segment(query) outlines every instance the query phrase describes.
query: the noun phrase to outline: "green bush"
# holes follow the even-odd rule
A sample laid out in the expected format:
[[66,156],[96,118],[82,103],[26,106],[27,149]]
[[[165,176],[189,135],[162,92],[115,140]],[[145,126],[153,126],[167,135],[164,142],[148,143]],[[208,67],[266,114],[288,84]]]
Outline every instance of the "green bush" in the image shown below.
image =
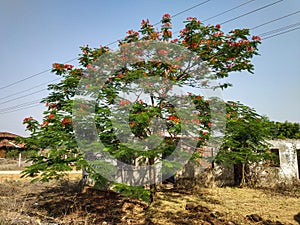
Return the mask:
[[16,149],[12,149],[14,150],[10,150],[6,153],[5,157],[6,155],[6,158],[15,159],[17,159],[19,154],[19,151]]
[[22,158],[25,159],[31,159],[29,158],[33,157],[37,155],[37,151],[35,150],[29,150],[27,151],[23,151],[22,154]]

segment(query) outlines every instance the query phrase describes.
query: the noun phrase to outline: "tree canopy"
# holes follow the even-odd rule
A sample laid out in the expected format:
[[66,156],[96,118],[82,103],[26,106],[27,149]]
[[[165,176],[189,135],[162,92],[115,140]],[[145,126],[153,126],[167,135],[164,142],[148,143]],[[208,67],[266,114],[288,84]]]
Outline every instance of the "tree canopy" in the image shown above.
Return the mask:
[[[80,67],[76,68],[72,65],[57,63],[53,64],[52,72],[61,77],[61,82],[49,85],[50,94],[41,101],[47,105],[42,123],[31,117],[24,119],[24,123],[32,135],[26,139],[27,147],[42,150],[46,152],[32,158],[33,164],[22,173],[26,176],[33,176],[40,175],[39,179],[46,181],[50,179],[57,179],[63,176],[62,172],[71,170],[75,167],[88,169],[92,176],[101,182],[107,180],[85,161],[100,145],[93,141],[88,140],[92,135],[86,127],[89,119],[93,119],[97,132],[97,136],[103,145],[105,151],[127,165],[155,165],[159,159],[165,158],[171,155],[184,135],[192,135],[191,139],[198,147],[206,144],[218,122],[213,122],[212,117],[218,117],[212,113],[211,99],[203,94],[187,93],[185,99],[189,99],[194,105],[194,110],[187,113],[182,111],[175,103],[174,98],[166,98],[173,84],[183,88],[209,89],[213,90],[227,88],[230,83],[222,83],[221,79],[228,77],[231,72],[246,71],[253,73],[254,67],[250,60],[258,53],[259,37],[250,35],[249,29],[235,29],[226,34],[221,29],[220,25],[205,25],[196,18],[187,18],[184,22],[184,27],[177,38],[173,38],[171,19],[169,13],[162,16],[160,31],[156,30],[148,20],[143,20],[139,31],[129,30],[124,38],[119,41],[119,54],[125,54],[115,66],[111,57],[115,53],[105,45],[95,49],[84,45],[79,58]],[[135,46],[138,51],[143,43],[147,48],[147,53],[152,54],[154,60],[146,60],[130,61],[132,57],[138,57],[146,52],[135,51],[128,53],[128,48]],[[82,103],[74,101],[79,88],[94,97],[91,107],[87,101]],[[244,121],[245,127],[234,126],[236,120],[231,120],[232,126],[231,132],[235,129],[248,129],[250,125],[261,126],[253,122],[252,111],[245,107],[243,109],[250,113],[249,121]],[[75,135],[74,124],[80,131],[80,139],[87,141],[84,144],[89,151],[83,152],[79,150]],[[101,66],[103,61],[115,69],[104,79],[99,79],[99,74],[106,73]],[[148,95],[147,100],[138,94],[139,88],[138,84],[132,85],[137,80],[141,81],[144,93]],[[135,93],[135,99],[131,101],[121,97],[119,93]],[[136,143],[149,143],[148,151],[141,151]],[[252,142],[244,141],[243,145],[251,146],[261,139],[254,135]],[[177,167],[176,162],[164,165],[166,170]],[[122,137],[131,137],[133,141],[129,144],[122,142]],[[226,143],[235,144],[232,136]],[[190,68],[195,68],[196,73],[190,73]],[[194,132],[183,133],[184,128]],[[182,109],[190,109],[182,103]],[[197,58],[193,65],[187,65]],[[150,170],[150,177],[156,175]],[[82,121],[86,121],[85,125],[80,125]],[[123,118],[127,112],[129,117]],[[158,127],[155,121],[160,121]],[[151,43],[156,43],[153,48]],[[213,86],[211,80],[215,81]],[[239,136],[240,140],[245,140]],[[170,175],[167,171],[163,172]]]
[[267,141],[271,138],[270,127],[270,123],[268,117],[258,115],[255,110],[238,102],[229,101],[226,105],[227,113],[227,122],[224,140],[219,153],[216,158],[216,161],[229,164],[241,164],[242,166],[241,182],[240,186],[244,186],[245,182],[245,165],[249,165],[251,163],[260,162],[267,159],[271,159],[271,155],[269,152],[269,145]]

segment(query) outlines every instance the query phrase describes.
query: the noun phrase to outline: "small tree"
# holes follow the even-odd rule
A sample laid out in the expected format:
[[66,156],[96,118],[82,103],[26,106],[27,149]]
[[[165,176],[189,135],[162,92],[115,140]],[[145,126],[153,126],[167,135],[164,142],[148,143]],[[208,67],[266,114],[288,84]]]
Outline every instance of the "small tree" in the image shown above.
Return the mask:
[[[156,77],[182,85],[194,87],[202,87],[209,86],[204,78],[197,79],[191,74],[176,66],[184,56],[177,53],[177,58],[165,48],[156,46],[155,52],[160,57],[155,61],[145,61],[132,63],[128,66],[119,68],[104,81],[96,97],[96,103],[92,117],[95,122],[99,138],[104,145],[106,151],[121,161],[130,165],[138,163],[155,164],[157,159],[170,155],[177,146],[181,128],[185,126],[195,127],[194,131],[198,134],[198,146],[205,144],[211,127],[209,108],[209,101],[202,96],[190,94],[190,100],[195,103],[196,112],[189,112],[193,117],[183,120],[171,100],[167,100],[164,95],[167,91],[168,85],[166,84],[159,94],[152,89],[147,90],[147,84],[143,85],[150,99],[147,103],[137,96],[136,101],[130,103],[117,97],[121,90],[132,90],[129,84],[138,79],[147,77],[152,78]],[[24,171],[25,176],[29,175],[33,176],[40,174],[44,181],[61,177],[63,171],[71,170],[74,165],[78,167],[87,167],[91,175],[101,182],[105,180],[84,160],[84,156],[78,149],[72,124],[79,121],[72,121],[75,94],[81,78],[86,78],[86,70],[98,72],[97,61],[100,57],[110,52],[109,47],[92,48],[84,46],[79,60],[81,67],[75,69],[72,65],[55,63],[51,71],[62,77],[61,82],[49,85],[50,95],[42,100],[48,108],[44,113],[43,124],[30,117],[24,120],[28,130],[32,132],[31,137],[26,140],[28,147],[39,149],[47,149],[48,153],[44,155],[40,155],[32,158],[33,164]],[[247,70],[252,73],[254,68],[250,61],[253,56],[258,54],[257,49],[261,39],[257,36],[250,36],[248,29],[235,29],[226,34],[221,31],[220,25],[205,25],[195,18],[187,18],[178,38],[173,39],[171,29],[171,18],[169,14],[164,14],[161,21],[162,25],[160,31],[156,31],[147,19],[141,22],[141,28],[138,32],[131,30],[127,32],[127,36],[119,42],[120,49],[130,44],[151,41],[160,44],[170,43],[174,46],[178,46],[188,50],[200,58],[210,70],[210,79],[226,78],[231,72]],[[115,126],[112,117],[112,110],[115,104],[119,104],[121,113],[129,110],[128,124],[134,139],[145,140],[156,132],[151,124],[154,118],[164,122],[167,132],[160,144],[150,151],[140,151],[135,145],[131,146],[125,145],[119,139],[117,130],[122,130],[122,125]],[[76,118],[87,119],[86,110],[87,104],[77,104]],[[91,81],[85,85],[86,91],[94,91],[99,81],[96,76],[91,76]],[[82,139],[88,139],[89,135],[86,127],[82,126]],[[225,83],[220,83],[212,88],[226,88],[231,84]],[[155,190],[155,183],[150,185],[151,193],[150,202]],[[91,149],[96,148],[97,144],[93,142],[86,146]],[[162,62],[159,58],[169,58],[171,63]],[[174,164],[165,167],[177,167]],[[123,186],[122,189],[131,189]],[[86,153],[85,157],[89,157]]]
[[231,101],[226,104],[227,114],[227,123],[225,135],[224,142],[218,155],[217,154],[216,162],[221,162],[233,165],[234,164],[241,164],[242,168],[240,185],[242,188],[245,184],[246,171],[245,167],[251,163],[260,162],[267,159],[270,159],[271,155],[268,151],[269,147],[267,141],[270,137],[270,131],[269,122],[268,118],[261,116],[253,109],[238,102],[231,102]]

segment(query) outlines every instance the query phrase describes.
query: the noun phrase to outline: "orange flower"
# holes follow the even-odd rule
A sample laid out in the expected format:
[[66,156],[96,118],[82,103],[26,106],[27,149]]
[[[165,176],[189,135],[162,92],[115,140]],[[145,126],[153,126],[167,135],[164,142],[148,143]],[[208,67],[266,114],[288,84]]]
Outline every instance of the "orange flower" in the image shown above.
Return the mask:
[[158,53],[163,55],[167,54],[167,51],[162,49],[163,50],[159,50]]
[[72,124],[72,122],[70,118],[65,118],[61,121],[62,125],[66,126],[64,125],[68,124]]
[[180,122],[180,118],[177,117],[173,115],[170,115],[168,118],[168,120],[171,120],[175,122],[175,123],[179,123]]
[[24,118],[23,123],[27,122],[28,121],[33,119],[33,117],[31,115],[30,117]]
[[126,100],[120,100],[119,104],[121,105],[119,106],[125,106],[130,104],[130,101],[125,99]]
[[42,123],[41,126],[42,127],[44,127],[48,125],[49,123],[50,122],[46,121]]
[[62,69],[61,64],[57,63],[53,63],[52,66],[54,68],[60,70],[58,69]]
[[259,41],[262,39],[258,36],[252,36],[252,40]]
[[64,67],[66,69],[71,70],[74,66],[69,64],[65,64]]

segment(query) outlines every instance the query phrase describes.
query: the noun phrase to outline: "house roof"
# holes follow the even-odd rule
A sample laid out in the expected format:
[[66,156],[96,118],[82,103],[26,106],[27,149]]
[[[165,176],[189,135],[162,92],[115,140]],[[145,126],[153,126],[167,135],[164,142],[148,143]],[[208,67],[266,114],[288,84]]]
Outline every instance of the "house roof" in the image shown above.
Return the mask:
[[21,136],[12,133],[6,132],[0,132],[0,138],[16,138]]
[[25,144],[23,143],[19,143],[17,144],[13,142],[14,139],[18,137],[20,137],[21,136],[12,133],[6,132],[0,132],[0,148],[24,148],[25,146]]
[[6,147],[11,148],[24,148],[25,146],[25,144],[23,143],[18,143],[20,144],[13,143],[13,142],[6,139],[2,140],[0,142],[0,148]]

